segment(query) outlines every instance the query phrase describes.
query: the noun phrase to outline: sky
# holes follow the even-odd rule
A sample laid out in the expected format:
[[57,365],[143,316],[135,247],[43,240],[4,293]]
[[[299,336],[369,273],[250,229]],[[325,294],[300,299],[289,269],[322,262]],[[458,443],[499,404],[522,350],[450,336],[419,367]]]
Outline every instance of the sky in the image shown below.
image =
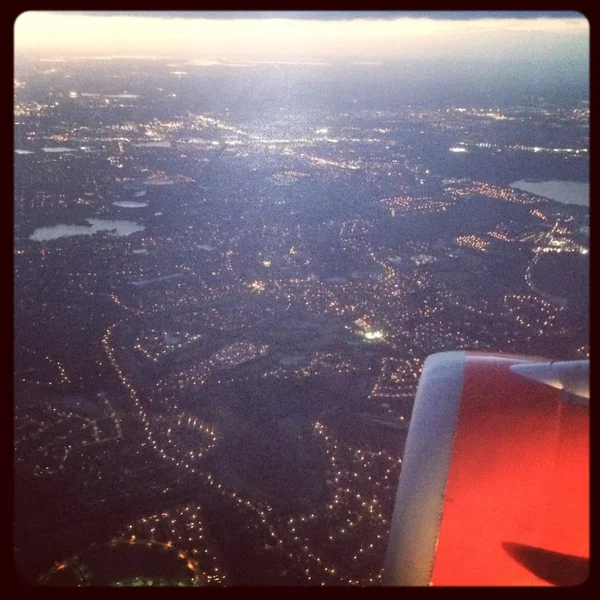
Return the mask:
[[507,61],[534,60],[585,63],[589,60],[589,24],[584,16],[576,12],[541,11],[537,12],[514,11],[510,12],[441,11],[435,12],[365,11],[249,12],[245,11],[177,12],[139,11],[106,12],[94,11],[53,12],[27,11],[17,18],[14,29],[16,54],[43,57],[137,56],[142,57],[168,57],[201,60],[326,62],[331,61],[394,61],[410,59],[469,61],[478,60]]

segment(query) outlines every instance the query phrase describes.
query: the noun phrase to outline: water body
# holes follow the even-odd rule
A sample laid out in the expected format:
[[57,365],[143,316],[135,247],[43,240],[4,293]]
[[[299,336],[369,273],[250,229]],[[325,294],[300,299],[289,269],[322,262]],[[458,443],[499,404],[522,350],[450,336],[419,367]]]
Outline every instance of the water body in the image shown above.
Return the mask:
[[90,226],[59,224],[53,226],[36,228],[30,238],[32,241],[47,241],[67,237],[82,235],[92,235],[99,232],[106,231],[113,236],[127,236],[144,230],[145,227],[132,221],[118,220],[86,219]]
[[134,201],[128,200],[130,201],[127,200],[123,201],[118,201],[111,203],[114,205],[119,207],[130,208],[136,208],[147,207],[149,203],[145,202]]
[[149,142],[139,143],[133,144],[133,146],[138,147],[153,147],[170,148],[171,146],[171,142],[167,141],[156,141],[154,142]]
[[41,149],[45,152],[50,153],[72,152],[75,152],[76,150],[71,148],[63,147],[45,147]]
[[589,183],[582,182],[562,181],[543,181],[539,182],[526,180],[520,180],[510,184],[510,187],[538,195],[567,204],[573,204],[585,206],[589,206],[590,192],[589,187]]

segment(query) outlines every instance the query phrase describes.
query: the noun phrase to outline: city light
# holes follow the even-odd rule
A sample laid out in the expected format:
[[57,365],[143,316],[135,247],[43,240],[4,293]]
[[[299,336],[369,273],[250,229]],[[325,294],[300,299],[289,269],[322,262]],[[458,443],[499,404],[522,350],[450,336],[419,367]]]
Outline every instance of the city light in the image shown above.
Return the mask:
[[378,340],[383,338],[384,336],[383,332],[379,331],[368,331],[364,333],[364,335],[365,339],[370,340]]

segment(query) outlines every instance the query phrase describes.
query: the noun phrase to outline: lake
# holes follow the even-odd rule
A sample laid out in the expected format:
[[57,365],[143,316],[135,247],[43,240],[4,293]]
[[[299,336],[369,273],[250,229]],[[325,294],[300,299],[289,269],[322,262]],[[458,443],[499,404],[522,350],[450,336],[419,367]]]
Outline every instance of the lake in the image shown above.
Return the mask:
[[124,201],[118,201],[111,203],[114,205],[120,207],[131,208],[135,208],[148,207],[148,202],[130,201],[126,200]]
[[127,236],[144,230],[145,227],[132,221],[118,220],[86,219],[90,226],[59,224],[53,226],[36,228],[30,238],[32,241],[47,241],[67,237],[82,235],[92,235],[99,232],[106,231],[110,232],[109,235],[116,236]]
[[171,146],[171,142],[167,141],[152,141],[154,142],[134,143],[133,146],[136,147],[151,147],[170,148]]
[[567,204],[575,204],[585,206],[589,206],[590,191],[589,190],[589,183],[582,182],[562,181],[538,181],[520,180],[509,184],[511,187]]
[[73,152],[77,151],[76,150],[76,149],[65,147],[44,147],[41,151],[48,153]]

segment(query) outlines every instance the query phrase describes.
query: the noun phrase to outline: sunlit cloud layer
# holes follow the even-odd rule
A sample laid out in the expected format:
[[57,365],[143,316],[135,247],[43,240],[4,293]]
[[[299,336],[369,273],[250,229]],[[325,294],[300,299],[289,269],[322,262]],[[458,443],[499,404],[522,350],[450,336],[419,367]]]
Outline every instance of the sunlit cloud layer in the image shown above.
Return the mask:
[[525,52],[541,53],[556,52],[564,54],[573,43],[584,49],[589,37],[589,26],[586,18],[491,18],[469,19],[394,18],[341,20],[270,19],[220,19],[143,16],[103,16],[68,13],[31,11],[20,15],[15,24],[15,50],[19,53],[28,53],[44,56],[89,56],[100,55],[127,56],[158,56],[201,59],[246,59],[331,60],[352,58],[385,60],[415,57],[435,58],[452,55],[461,58],[516,56]]

